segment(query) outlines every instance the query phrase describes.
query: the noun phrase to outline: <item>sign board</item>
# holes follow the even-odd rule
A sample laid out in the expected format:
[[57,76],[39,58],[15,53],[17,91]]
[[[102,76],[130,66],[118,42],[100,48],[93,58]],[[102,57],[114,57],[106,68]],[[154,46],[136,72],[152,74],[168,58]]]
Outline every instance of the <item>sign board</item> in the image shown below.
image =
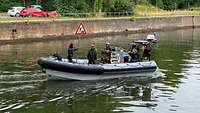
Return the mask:
[[78,27],[77,28],[75,35],[86,35],[87,34],[87,30],[86,30],[82,21],[81,21]]

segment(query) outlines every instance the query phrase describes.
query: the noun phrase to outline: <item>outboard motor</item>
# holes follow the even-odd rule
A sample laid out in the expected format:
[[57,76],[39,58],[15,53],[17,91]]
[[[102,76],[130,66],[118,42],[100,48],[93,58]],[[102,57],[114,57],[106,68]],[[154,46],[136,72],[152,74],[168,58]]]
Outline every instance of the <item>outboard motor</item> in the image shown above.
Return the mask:
[[148,35],[147,36],[146,40],[150,42],[155,43],[157,42],[157,36],[155,32],[152,36],[152,34]]

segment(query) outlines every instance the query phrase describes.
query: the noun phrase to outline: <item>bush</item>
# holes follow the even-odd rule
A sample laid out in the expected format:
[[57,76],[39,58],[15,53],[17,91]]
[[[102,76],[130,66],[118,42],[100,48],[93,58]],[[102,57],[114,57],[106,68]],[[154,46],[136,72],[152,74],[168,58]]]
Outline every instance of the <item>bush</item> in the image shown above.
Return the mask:
[[173,1],[175,0],[163,0],[164,8],[166,10],[175,10],[177,7],[177,3],[175,2]]
[[[56,7],[57,11],[63,16],[72,16],[79,17],[83,16],[84,17],[89,15],[87,14],[89,11],[89,6],[84,0],[78,1],[68,1],[67,3],[67,0],[65,0],[64,3],[57,2]],[[86,14],[81,14],[81,13],[85,13]]]
[[108,13],[113,12],[114,15],[114,13],[117,14],[116,12],[120,12],[122,13],[118,15],[121,16],[121,14],[126,15],[131,13],[132,15],[133,9],[134,2],[133,4],[132,0],[113,0],[111,1],[106,4],[104,4],[104,10],[103,11]]
[[157,7],[163,9],[164,7],[163,0],[151,0],[151,4],[152,4]]
[[4,12],[8,11],[9,8],[13,6],[11,5],[13,5],[11,1],[7,0],[4,0],[0,2],[0,11]]

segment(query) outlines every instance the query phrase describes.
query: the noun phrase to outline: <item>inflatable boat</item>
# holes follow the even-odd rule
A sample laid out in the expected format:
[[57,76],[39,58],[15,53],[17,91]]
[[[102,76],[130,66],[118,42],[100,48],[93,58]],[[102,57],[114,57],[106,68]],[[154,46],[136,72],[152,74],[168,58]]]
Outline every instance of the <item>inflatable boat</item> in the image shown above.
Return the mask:
[[141,73],[152,72],[156,71],[157,67],[156,62],[154,61],[135,62],[129,63],[124,63],[100,64],[88,64],[88,60],[84,59],[72,59],[76,62],[72,63],[67,61],[69,60],[65,59],[59,60],[50,57],[48,58],[41,58],[38,60],[38,64],[43,68],[43,72],[45,72],[47,76],[48,79],[55,80],[90,80],[105,79],[122,77],[129,76],[135,76],[132,74]]
[[52,79],[71,80],[90,80],[105,79],[123,77],[132,76],[136,76],[137,73],[155,72],[157,68],[157,65],[155,61],[149,61],[135,62],[131,62],[131,58],[129,54],[124,50],[120,48],[116,48],[114,49],[116,50],[111,53],[111,63],[109,64],[104,64],[100,62],[96,64],[88,64],[88,60],[86,59],[73,59],[73,62],[69,62],[68,59],[63,59],[62,57],[58,56],[57,55],[53,57],[41,58],[38,60],[38,64],[43,68],[43,72],[45,72],[47,76],[48,79]]

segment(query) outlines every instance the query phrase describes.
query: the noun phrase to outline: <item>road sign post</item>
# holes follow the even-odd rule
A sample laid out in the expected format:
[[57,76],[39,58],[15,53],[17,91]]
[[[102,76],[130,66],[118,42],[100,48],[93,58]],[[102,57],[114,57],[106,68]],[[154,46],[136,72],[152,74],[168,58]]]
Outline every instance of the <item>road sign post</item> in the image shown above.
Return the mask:
[[78,27],[77,28],[76,32],[75,33],[76,36],[85,35],[87,34],[87,31],[82,21],[81,21]]
[[[80,36],[87,35],[87,30],[84,25],[82,20],[81,22],[80,20],[80,23],[76,30],[75,35],[76,37],[77,35],[78,41],[78,47],[79,49],[79,44]],[[76,61],[77,63],[77,59],[76,57]]]

